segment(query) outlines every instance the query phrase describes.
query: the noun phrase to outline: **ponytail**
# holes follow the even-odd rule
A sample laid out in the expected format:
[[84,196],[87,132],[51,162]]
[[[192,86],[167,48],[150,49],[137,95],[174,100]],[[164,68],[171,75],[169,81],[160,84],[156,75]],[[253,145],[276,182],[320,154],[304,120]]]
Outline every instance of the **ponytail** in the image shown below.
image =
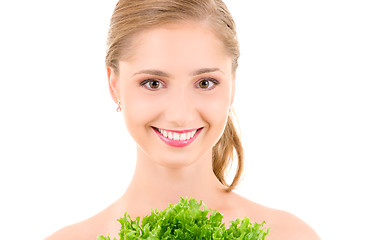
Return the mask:
[[[234,126],[231,116],[229,116],[227,122],[224,132],[220,139],[213,148],[212,153],[213,165],[213,169],[214,173],[220,182],[226,187],[226,191],[229,192],[234,189],[238,185],[243,171],[244,161],[244,155],[242,146],[240,138]],[[226,183],[227,167],[231,166],[234,159],[234,149],[236,154],[238,162],[235,175],[233,180],[231,184]]]

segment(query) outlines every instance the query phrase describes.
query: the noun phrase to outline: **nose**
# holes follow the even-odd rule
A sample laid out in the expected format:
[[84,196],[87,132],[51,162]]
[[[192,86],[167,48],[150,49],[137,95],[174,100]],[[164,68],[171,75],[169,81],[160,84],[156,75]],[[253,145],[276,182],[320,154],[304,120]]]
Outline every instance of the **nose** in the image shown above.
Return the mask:
[[193,103],[192,97],[190,93],[189,93],[183,89],[179,89],[181,90],[173,91],[168,101],[167,107],[165,111],[165,120],[176,127],[191,127],[190,124],[195,120],[196,116],[196,109]]

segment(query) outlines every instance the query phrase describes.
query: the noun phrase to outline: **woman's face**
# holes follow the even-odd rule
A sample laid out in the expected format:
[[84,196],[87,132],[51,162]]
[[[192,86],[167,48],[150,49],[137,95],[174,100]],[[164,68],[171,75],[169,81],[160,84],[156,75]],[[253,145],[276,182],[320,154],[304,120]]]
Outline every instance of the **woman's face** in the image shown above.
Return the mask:
[[118,76],[109,73],[111,92],[114,99],[120,98],[126,124],[131,135],[137,143],[139,149],[150,160],[165,166],[172,167],[186,166],[211,153],[212,149],[223,133],[234,94],[234,81],[232,71],[232,60],[226,52],[222,43],[209,28],[200,24],[185,23],[162,26],[142,32],[135,40],[130,60],[120,61]]

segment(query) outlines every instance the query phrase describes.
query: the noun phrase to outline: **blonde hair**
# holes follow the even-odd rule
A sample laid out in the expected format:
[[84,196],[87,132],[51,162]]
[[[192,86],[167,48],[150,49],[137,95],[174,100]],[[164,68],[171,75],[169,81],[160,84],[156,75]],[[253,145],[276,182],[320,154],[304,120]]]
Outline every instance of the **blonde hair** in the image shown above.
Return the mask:
[[[190,21],[205,23],[209,25],[224,44],[226,51],[232,58],[232,70],[234,75],[238,66],[238,60],[240,53],[237,39],[235,23],[225,4],[220,0],[119,0],[114,10],[111,20],[107,43],[106,66],[112,68],[115,73],[119,73],[118,65],[119,60],[129,58],[131,53],[130,49],[133,44],[133,40],[141,31],[161,25],[171,23]],[[213,148],[213,169],[214,173],[220,182],[226,187],[226,191],[230,191],[235,188],[238,183],[242,173],[243,167],[243,152],[241,142],[230,115],[227,122],[224,132],[222,136]],[[236,174],[231,184],[226,183],[226,175],[227,167],[232,164],[234,156],[234,149],[238,159]]]

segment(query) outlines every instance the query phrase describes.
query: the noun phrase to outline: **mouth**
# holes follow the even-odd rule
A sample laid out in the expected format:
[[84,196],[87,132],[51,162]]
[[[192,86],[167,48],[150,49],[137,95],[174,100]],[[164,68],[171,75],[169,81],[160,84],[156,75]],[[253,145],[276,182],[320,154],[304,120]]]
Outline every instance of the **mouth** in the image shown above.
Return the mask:
[[162,141],[169,145],[173,147],[184,147],[190,144],[195,140],[202,130],[203,128],[184,130],[180,131],[174,130],[167,130],[154,127],[151,127],[154,131]]

